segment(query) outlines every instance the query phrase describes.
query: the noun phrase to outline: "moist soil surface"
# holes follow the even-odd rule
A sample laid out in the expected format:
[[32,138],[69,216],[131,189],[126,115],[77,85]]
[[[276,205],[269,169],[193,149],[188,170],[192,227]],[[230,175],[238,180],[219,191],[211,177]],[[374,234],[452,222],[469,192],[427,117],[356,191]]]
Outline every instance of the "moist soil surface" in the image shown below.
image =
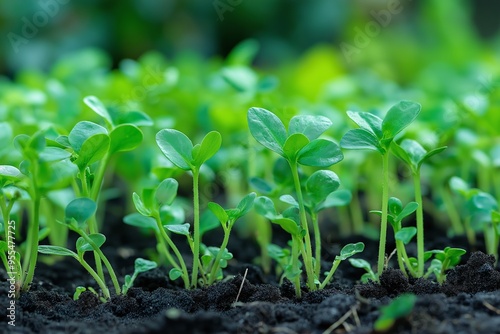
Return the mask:
[[[380,279],[380,284],[358,282],[364,271],[351,267],[346,261],[340,265],[331,284],[325,290],[309,292],[304,285],[301,299],[296,299],[293,285],[286,280],[280,286],[275,275],[264,275],[259,266],[249,263],[257,254],[257,247],[250,242],[235,238],[228,247],[241,262],[232,261],[225,272],[228,276],[225,280],[209,287],[190,290],[184,290],[178,281],[169,281],[166,268],[158,268],[140,275],[126,296],[113,296],[109,302],[103,304],[92,292],[84,292],[76,302],[72,297],[76,286],[97,286],[74,259],[64,259],[50,266],[40,261],[36,271],[36,278],[29,292],[22,295],[16,303],[16,327],[7,325],[8,287],[5,270],[0,271],[2,281],[0,285],[0,333],[107,333],[292,333],[375,333],[373,326],[380,314],[380,307],[387,304],[394,298],[404,293],[413,293],[417,295],[416,305],[408,316],[398,320],[387,332],[396,333],[500,333],[500,269],[494,267],[494,258],[479,251],[470,251],[463,258],[462,264],[448,272],[446,284],[440,285],[433,279],[407,279],[400,271],[389,266]],[[137,235],[108,240],[109,245],[103,249],[113,263],[119,277],[132,273],[134,258],[143,254],[136,249],[121,246]],[[374,265],[378,244],[360,237],[324,245],[325,250],[323,268],[326,271],[343,244],[355,241],[364,241],[367,249],[359,255]],[[431,243],[442,250],[446,245],[460,247],[463,240],[436,239]]]

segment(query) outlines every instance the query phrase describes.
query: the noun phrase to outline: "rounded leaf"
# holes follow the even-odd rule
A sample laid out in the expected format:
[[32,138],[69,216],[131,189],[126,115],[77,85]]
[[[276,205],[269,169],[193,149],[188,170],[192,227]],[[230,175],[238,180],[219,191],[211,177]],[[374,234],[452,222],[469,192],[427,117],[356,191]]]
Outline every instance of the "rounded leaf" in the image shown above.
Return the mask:
[[289,121],[288,133],[289,135],[298,134],[302,134],[307,137],[311,141],[316,139],[330,127],[333,123],[328,118],[323,116],[309,115],[299,115],[294,117]]
[[340,146],[345,149],[362,150],[370,150],[377,151],[384,155],[385,151],[381,146],[378,139],[375,135],[368,131],[364,129],[352,129],[347,132],[342,138],[340,142]]
[[175,179],[171,178],[167,178],[160,183],[156,189],[155,196],[157,202],[159,207],[163,205],[171,205],[175,199],[177,195],[178,187],[178,183]]
[[141,258],[137,258],[134,262],[134,273],[142,273],[153,269],[158,267],[156,266],[158,266],[156,262],[148,260]]
[[129,225],[141,228],[151,229],[157,231],[158,227],[156,222],[154,218],[150,217],[143,216],[142,214],[138,213],[133,213],[124,217],[123,220],[127,225]]
[[133,195],[133,202],[137,211],[142,215],[145,216],[151,216],[151,211],[147,208],[138,194],[134,192]]
[[298,162],[303,165],[309,166],[320,167],[327,167],[337,163],[341,161],[344,157],[341,151],[339,146],[332,141],[324,139],[317,139],[312,141],[308,144],[299,152],[298,157]]
[[250,132],[257,142],[258,142],[265,147],[283,156],[283,147],[287,138],[287,132],[281,120],[274,114],[266,109],[258,108],[250,108],[247,114],[247,118]]
[[229,217],[226,211],[218,204],[214,202],[209,202],[208,205],[208,207],[211,211],[223,225],[224,224],[229,220]]
[[318,212],[322,210],[327,208],[334,207],[344,206],[350,203],[352,199],[352,195],[350,191],[345,189],[341,189],[343,190],[338,190],[333,192],[328,195],[324,201],[316,206],[315,211]]
[[206,161],[212,157],[221,147],[222,139],[220,133],[216,131],[212,131],[207,134],[203,139],[196,154],[193,153],[193,164],[198,167],[202,165]]
[[[94,249],[90,243],[86,241],[83,237],[79,237],[76,242],[76,246],[78,253],[83,253],[89,251],[94,251]],[[92,234],[88,235],[89,239],[99,248],[105,243],[106,239],[106,237],[102,234],[98,233],[96,234]]]
[[173,233],[182,235],[189,236],[190,232],[189,233],[190,224],[186,223],[185,224],[173,225],[164,225],[164,227],[168,230]]
[[22,174],[20,170],[15,167],[8,165],[0,165],[0,185],[3,185],[5,182],[10,181],[14,181],[19,180],[22,176]]
[[337,190],[340,185],[340,180],[336,173],[332,171],[328,170],[320,170],[315,172],[307,179],[306,184],[306,189],[309,197],[313,202],[314,206],[322,202],[326,199],[329,194]]
[[362,129],[367,131],[371,133],[375,138],[380,139],[382,138],[382,119],[375,115],[371,113],[367,112],[351,111],[347,111],[348,117],[353,121]]
[[156,136],[156,142],[163,154],[176,166],[184,170],[190,170],[192,166],[192,155],[193,145],[190,139],[186,135],[179,131],[172,129],[163,129],[158,132]]
[[94,112],[102,117],[111,125],[113,125],[113,122],[111,117],[107,109],[104,105],[97,97],[93,96],[88,96],[84,98],[84,103],[91,108]]
[[395,239],[401,241],[406,245],[410,242],[415,235],[416,235],[417,231],[416,227],[404,227],[395,234]]
[[257,195],[253,192],[248,194],[238,203],[237,208],[239,210],[239,214],[238,216],[240,217],[248,213],[251,209],[253,207],[256,196]]
[[300,133],[296,133],[288,137],[283,147],[284,156],[290,160],[295,161],[296,158],[301,149],[303,149],[309,142],[308,138],[304,135]]
[[97,207],[95,202],[89,198],[81,197],[83,198],[77,198],[73,200],[67,205],[65,209],[65,213],[66,221],[70,221],[73,219],[80,225],[84,224],[87,220],[95,214]]
[[402,201],[395,197],[390,197],[388,203],[388,210],[391,214],[396,215],[400,214],[403,209]]
[[363,251],[365,247],[364,243],[363,242],[360,242],[356,243],[351,243],[344,246],[341,250],[340,255],[340,260],[344,260],[354,255]]
[[134,149],[140,145],[143,139],[143,133],[137,126],[129,124],[122,124],[114,128],[110,133],[110,145],[109,150],[110,154],[118,152],[129,151]]
[[384,140],[389,140],[393,138],[406,127],[413,122],[420,112],[421,108],[420,104],[410,101],[400,101],[400,102],[391,107],[384,118],[382,125],[382,131]]
[[46,245],[41,245],[39,246],[38,247],[38,252],[49,255],[70,256],[76,259],[78,259],[78,257],[76,253],[70,250],[63,247],[58,246]]

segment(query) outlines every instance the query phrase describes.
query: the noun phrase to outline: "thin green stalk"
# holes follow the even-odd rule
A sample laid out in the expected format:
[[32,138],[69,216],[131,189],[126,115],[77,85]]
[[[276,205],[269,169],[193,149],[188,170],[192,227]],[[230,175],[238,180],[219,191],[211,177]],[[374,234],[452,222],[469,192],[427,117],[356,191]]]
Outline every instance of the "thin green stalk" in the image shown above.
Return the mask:
[[[31,213],[29,228],[29,232],[27,241],[28,245],[27,254],[30,254],[27,258],[28,263],[23,263],[23,268],[26,268],[26,264],[28,266],[28,270],[24,272],[27,275],[23,275],[23,280],[22,291],[28,291],[31,283],[33,279],[37,260],[38,250],[38,243],[39,221],[40,203],[41,199],[36,189],[35,192]],[[35,186],[36,188],[36,181],[34,181]]]
[[91,187],[90,196],[91,199],[98,203],[99,198],[98,198],[101,190],[104,177],[110,157],[109,154],[105,154],[107,155],[102,159],[100,164],[99,165],[97,172],[95,175],[93,183]]
[[386,153],[382,155],[383,161],[383,173],[382,196],[382,211],[380,233],[380,238],[378,258],[378,265],[377,272],[379,279],[384,269],[385,257],[386,238],[387,230],[388,208],[389,190],[388,192],[389,180],[389,155],[390,154]]
[[398,266],[399,264],[400,269],[406,277],[408,276],[405,265],[404,266],[403,253],[402,248],[404,248],[404,243],[400,240],[396,240],[396,251]]
[[175,268],[180,270],[181,268],[173,258],[168,249],[168,247],[165,242],[166,242],[164,238],[161,235],[159,231],[155,231],[155,236],[160,247],[158,247],[160,251],[164,255],[166,259],[169,263],[171,265]]
[[302,228],[305,230],[305,250],[302,255],[304,261],[304,265],[306,269],[308,285],[311,290],[316,290],[316,286],[314,282],[314,270],[312,264],[312,248],[310,235],[307,220],[303,197],[301,187],[298,171],[297,164],[289,161],[291,169],[298,201],[299,205],[299,211],[301,223]]
[[193,264],[192,271],[191,286],[195,288],[197,287],[198,274],[198,270],[200,247],[200,220],[199,203],[199,169],[192,169],[193,177],[193,197],[194,219],[193,223],[194,227],[194,233],[193,237],[194,239]]
[[471,218],[470,217],[466,217],[464,221],[465,231],[466,229],[466,234],[468,241],[471,246],[475,246],[476,244],[476,237],[475,232],[472,228],[470,222]]
[[[298,262],[299,254],[299,243],[294,236],[293,238],[292,236],[292,271],[296,274],[299,270],[299,260]],[[294,283],[296,295],[297,298],[301,298],[300,273],[294,278]]]
[[334,274],[341,262],[341,260],[337,258],[336,258],[333,263],[328,275],[327,276],[320,286],[320,289],[324,289],[328,284],[333,277]]
[[152,214],[157,223],[157,225],[161,235],[173,251],[178,260],[181,267],[181,271],[183,272],[182,279],[183,277],[184,284],[186,289],[189,288],[189,275],[187,269],[187,268],[181,254],[176,246],[168,235],[165,231],[165,229],[162,225],[160,217],[158,212],[156,212]]
[[224,230],[224,237],[221,246],[214,262],[211,269],[208,283],[209,285],[213,284],[216,278],[216,274],[219,268],[219,264],[225,249],[226,249],[229,240],[230,232],[230,228],[228,227],[223,226]]
[[417,251],[418,269],[417,273],[419,278],[424,275],[424,230],[423,207],[423,203],[421,189],[420,179],[420,175],[418,172],[413,174],[414,185],[415,201],[417,202],[418,206],[416,210],[417,239]]
[[98,275],[91,267],[82,257],[79,261],[81,265],[85,268],[94,279],[97,283],[103,292],[104,295],[106,299],[110,299],[110,294],[109,290],[103,281]]
[[89,237],[86,233],[80,230],[76,230],[77,233],[84,238],[85,241],[91,245],[94,250],[95,254],[96,252],[108,270],[108,272],[110,276],[115,289],[117,295],[121,294],[121,289],[116,275],[111,265],[106,257],[100,249]]
[[314,230],[315,244],[315,264],[314,269],[316,277],[320,278],[321,262],[321,240],[320,231],[319,227],[318,216],[316,212],[312,212],[311,214],[311,218]]

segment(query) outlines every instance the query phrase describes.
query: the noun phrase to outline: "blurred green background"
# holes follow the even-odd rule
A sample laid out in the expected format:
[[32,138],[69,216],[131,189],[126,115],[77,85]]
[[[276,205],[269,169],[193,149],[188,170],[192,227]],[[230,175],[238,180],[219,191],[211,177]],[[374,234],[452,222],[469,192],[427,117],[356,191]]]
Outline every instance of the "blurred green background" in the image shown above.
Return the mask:
[[[385,0],[310,0],[127,0],[123,1],[27,0],[22,2],[0,1],[0,32],[1,38],[0,72],[12,76],[22,69],[31,68],[48,70],[58,59],[83,48],[98,47],[109,53],[115,66],[124,58],[136,59],[148,51],[157,50],[170,58],[186,52],[193,52],[203,57],[224,56],[239,42],[247,38],[257,38],[261,46],[256,63],[262,66],[273,66],[296,58],[306,50],[319,43],[329,44],[339,51],[342,43],[353,43],[358,27],[363,31],[374,18],[373,12],[386,10],[390,2],[398,2],[402,10],[392,17],[388,25],[370,41],[368,46],[352,60],[348,62],[349,66],[369,63],[376,64],[381,71],[387,71],[386,66],[397,68],[403,80],[428,57],[460,63],[472,55],[480,42],[499,49],[499,15],[500,5],[499,1],[429,0]],[[33,24],[36,31],[31,31],[24,26]]]

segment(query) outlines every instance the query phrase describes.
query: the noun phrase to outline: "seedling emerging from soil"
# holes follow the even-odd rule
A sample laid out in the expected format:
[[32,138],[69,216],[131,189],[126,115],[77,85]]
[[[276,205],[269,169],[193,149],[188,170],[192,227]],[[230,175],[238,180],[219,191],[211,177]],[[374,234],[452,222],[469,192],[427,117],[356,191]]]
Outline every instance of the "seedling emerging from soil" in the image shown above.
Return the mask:
[[361,276],[361,282],[366,283],[368,283],[370,279],[371,281],[376,282],[377,280],[377,276],[373,271],[369,262],[363,259],[353,258],[349,258],[349,261],[352,266],[356,268],[363,269],[367,272]]
[[226,248],[228,243],[231,231],[236,221],[241,217],[248,213],[253,206],[256,195],[255,193],[250,193],[240,201],[236,208],[225,210],[218,204],[214,202],[210,202],[208,206],[220,222],[224,232],[224,237],[220,248],[216,252],[215,258],[213,258],[211,251],[207,256],[209,257],[202,257],[202,263],[211,263],[210,273],[208,279],[208,284],[214,283],[216,279],[222,279],[222,268],[227,267],[227,259],[223,258],[225,253],[229,253]]
[[163,129],[156,134],[156,141],[161,151],[174,165],[183,170],[192,172],[193,178],[193,197],[194,219],[193,223],[194,227],[193,238],[194,245],[193,252],[193,262],[191,282],[191,286],[196,288],[198,283],[198,272],[200,257],[200,245],[201,241],[200,228],[199,191],[199,175],[201,166],[217,152],[220,148],[222,140],[219,132],[214,131],[210,132],[205,136],[200,144],[193,145],[191,141],[186,135],[179,131],[172,129]]
[[125,282],[122,288],[122,292],[123,294],[127,294],[128,290],[132,287],[134,282],[138,275],[139,274],[153,269],[157,267],[157,266],[156,262],[140,258],[137,258],[134,263],[134,272],[132,276],[128,275],[125,276]]
[[460,248],[455,248],[447,247],[443,250],[434,250],[426,252],[426,260],[434,254],[434,259],[432,260],[427,272],[424,277],[428,277],[433,273],[436,277],[437,281],[441,284],[446,280],[446,271],[453,268],[460,263],[461,258],[466,252],[465,250]]
[[400,132],[414,121],[421,109],[420,104],[409,101],[401,101],[389,109],[383,120],[375,115],[366,112],[348,111],[347,115],[361,128],[349,130],[343,137],[340,143],[341,147],[348,149],[363,150],[373,150],[378,152],[382,155],[383,165],[382,198],[382,212],[380,232],[380,242],[378,258],[378,267],[377,274],[380,276],[384,268],[385,258],[385,251],[388,213],[387,208],[387,204],[389,197],[389,151],[391,143]]
[[[417,233],[417,229],[414,227],[402,227],[402,220],[416,211],[419,205],[415,202],[410,202],[403,208],[402,202],[397,198],[391,197],[388,202],[388,222],[392,225],[395,235],[397,259],[400,270],[407,276],[406,266],[413,277],[421,277],[417,275],[418,266],[415,268],[411,258],[408,258],[405,247]],[[381,214],[381,211],[370,211],[373,213]]]
[[417,274],[419,278],[424,275],[424,232],[423,209],[423,204],[421,188],[420,173],[420,169],[423,163],[428,160],[433,156],[441,152],[447,148],[445,147],[440,147],[427,152],[417,141],[406,139],[399,145],[393,142],[393,152],[408,165],[412,173],[414,184],[415,200],[418,205],[416,209],[417,225],[417,253],[418,267]]
[[373,326],[376,331],[388,331],[394,324],[397,319],[403,318],[409,315],[412,311],[415,305],[417,297],[413,294],[403,294],[393,300],[387,305],[380,309],[381,314]]
[[323,282],[320,285],[320,289],[324,288],[328,285],[341,262],[345,260],[354,255],[363,251],[365,246],[362,242],[357,242],[359,243],[349,244],[344,246],[341,251],[340,255],[336,256],[331,268]]
[[315,271],[313,263],[313,254],[305,207],[305,203],[298,171],[299,165],[319,167],[327,167],[337,163],[343,159],[343,155],[337,144],[330,140],[317,138],[333,124],[328,118],[320,116],[296,116],[291,119],[287,131],[279,118],[270,111],[260,108],[250,108],[247,115],[248,123],[251,134],[260,144],[286,159],[290,167],[294,182],[299,211],[300,228],[292,227],[295,222],[290,219],[280,225],[296,239],[305,241],[303,247],[292,247],[292,251],[297,250],[301,252],[307,276],[307,285],[312,290],[316,290],[315,277]]

